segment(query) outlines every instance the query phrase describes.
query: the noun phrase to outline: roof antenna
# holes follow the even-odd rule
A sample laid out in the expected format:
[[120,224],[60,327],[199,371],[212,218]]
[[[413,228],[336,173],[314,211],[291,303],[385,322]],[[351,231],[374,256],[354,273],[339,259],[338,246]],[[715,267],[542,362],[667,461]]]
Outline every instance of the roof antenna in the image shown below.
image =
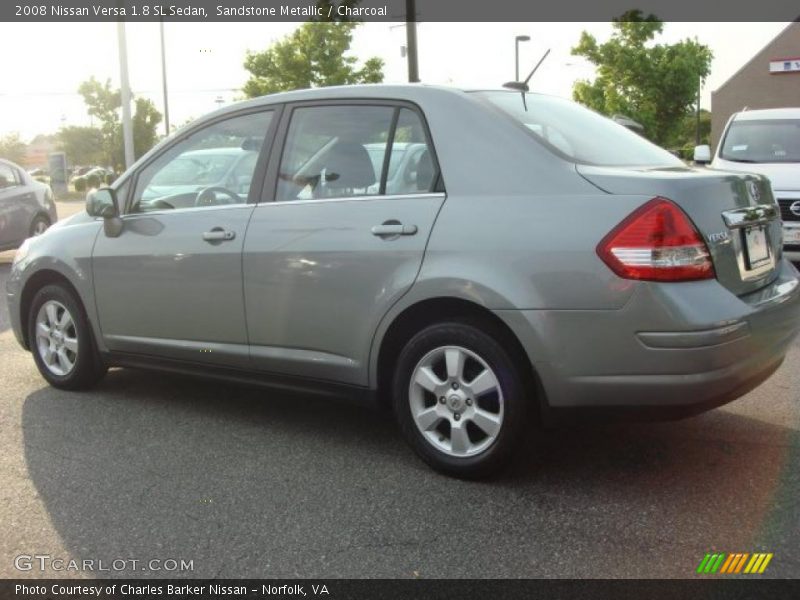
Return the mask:
[[548,49],[541,58],[527,77],[523,82],[515,81],[505,83],[502,87],[513,90],[516,90],[524,93],[529,91],[529,87],[528,84],[532,77],[549,54],[552,49]]
[[527,77],[523,82],[514,81],[503,84],[503,87],[508,89],[520,91],[524,109],[527,113],[527,103],[525,94],[530,90],[528,84],[532,77],[549,54],[551,50],[548,48],[547,50]]

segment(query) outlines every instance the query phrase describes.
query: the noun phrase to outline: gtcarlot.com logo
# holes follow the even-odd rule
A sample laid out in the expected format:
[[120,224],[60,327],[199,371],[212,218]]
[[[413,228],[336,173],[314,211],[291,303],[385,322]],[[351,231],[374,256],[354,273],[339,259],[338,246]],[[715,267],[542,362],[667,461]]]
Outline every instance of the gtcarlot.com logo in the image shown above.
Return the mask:
[[37,570],[42,571],[99,572],[142,571],[161,572],[194,571],[193,560],[177,559],[172,558],[143,560],[132,558],[118,558],[110,560],[98,559],[66,559],[44,554],[22,554],[15,557],[13,566],[20,571],[28,571]]
[[699,574],[763,574],[773,557],[773,553],[706,553],[695,571]]

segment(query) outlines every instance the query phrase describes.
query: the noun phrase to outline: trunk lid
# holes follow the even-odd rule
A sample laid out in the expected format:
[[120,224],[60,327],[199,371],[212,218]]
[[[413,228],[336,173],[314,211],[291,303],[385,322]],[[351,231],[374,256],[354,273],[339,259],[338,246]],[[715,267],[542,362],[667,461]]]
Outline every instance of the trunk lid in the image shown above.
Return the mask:
[[578,172],[592,184],[611,194],[659,196],[673,201],[687,214],[705,240],[711,255],[718,281],[736,295],[744,295],[771,283],[776,275],[776,266],[782,254],[782,229],[778,208],[773,197],[769,182],[764,176],[748,173],[737,173],[688,168],[656,168],[606,167],[577,165]]

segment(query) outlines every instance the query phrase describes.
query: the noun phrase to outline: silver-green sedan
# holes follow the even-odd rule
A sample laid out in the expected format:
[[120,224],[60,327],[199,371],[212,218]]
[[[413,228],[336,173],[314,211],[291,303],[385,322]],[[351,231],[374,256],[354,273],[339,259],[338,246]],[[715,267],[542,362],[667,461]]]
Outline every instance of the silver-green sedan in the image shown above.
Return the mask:
[[[20,247],[6,289],[14,332],[51,385],[72,390],[92,386],[110,366],[146,367],[356,398],[391,406],[410,445],[432,468],[461,477],[485,476],[501,468],[523,437],[534,435],[533,421],[577,413],[671,417],[695,413],[735,399],[762,382],[780,365],[800,326],[799,273],[782,257],[781,222],[768,180],[763,176],[693,169],[620,125],[564,99],[514,91],[467,91],[436,87],[380,85],[306,90],[254,99],[210,114],[161,143],[108,188],[89,194],[86,210]],[[199,158],[244,153],[253,159],[224,167]]]

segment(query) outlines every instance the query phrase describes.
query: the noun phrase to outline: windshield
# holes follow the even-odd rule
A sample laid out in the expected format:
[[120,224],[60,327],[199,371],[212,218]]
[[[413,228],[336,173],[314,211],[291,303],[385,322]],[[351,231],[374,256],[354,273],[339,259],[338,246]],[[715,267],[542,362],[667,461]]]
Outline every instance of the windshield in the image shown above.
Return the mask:
[[237,156],[229,154],[200,154],[189,152],[171,162],[152,179],[151,186],[208,185],[220,182],[231,167]]
[[621,125],[572,101],[550,96],[527,93],[524,104],[520,92],[479,92],[479,94],[523,125],[542,142],[576,162],[604,166],[624,166],[667,167],[686,166],[681,161],[671,154]]
[[721,148],[720,157],[726,160],[751,163],[800,162],[800,119],[772,119],[768,120],[738,120],[732,122],[727,132]]

